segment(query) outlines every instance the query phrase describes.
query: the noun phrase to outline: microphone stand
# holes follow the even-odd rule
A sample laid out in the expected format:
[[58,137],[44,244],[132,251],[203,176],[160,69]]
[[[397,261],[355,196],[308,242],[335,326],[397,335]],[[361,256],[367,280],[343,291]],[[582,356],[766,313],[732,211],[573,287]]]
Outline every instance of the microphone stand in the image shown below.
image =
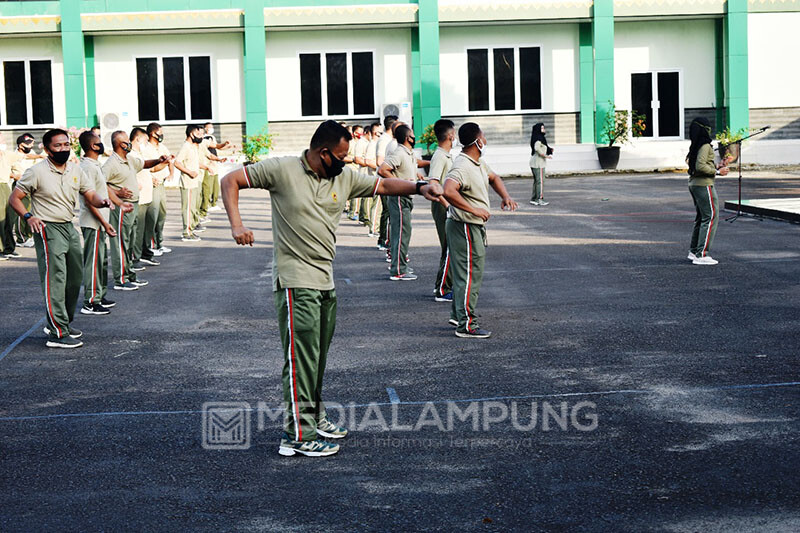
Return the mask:
[[741,209],[742,195],[742,142],[752,137],[756,136],[765,132],[771,126],[766,126],[755,132],[731,144],[738,144],[738,152],[737,156],[738,164],[738,197],[737,210],[736,214],[724,219],[727,221],[732,223],[742,215]]

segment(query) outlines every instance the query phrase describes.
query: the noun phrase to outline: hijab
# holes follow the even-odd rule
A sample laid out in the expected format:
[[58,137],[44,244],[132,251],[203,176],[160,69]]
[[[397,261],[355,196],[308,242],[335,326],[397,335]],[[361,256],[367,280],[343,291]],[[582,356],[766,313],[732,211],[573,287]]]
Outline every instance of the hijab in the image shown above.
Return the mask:
[[708,120],[702,116],[694,119],[690,125],[689,135],[691,143],[688,156],[689,176],[694,175],[696,168],[696,163],[699,150],[703,145],[712,143],[711,134],[711,126]]
[[535,124],[532,128],[531,138],[530,143],[532,154],[534,153],[534,147],[536,142],[539,141],[548,148],[548,155],[550,152],[550,148],[545,137],[545,135],[542,131],[544,124],[540,122]]

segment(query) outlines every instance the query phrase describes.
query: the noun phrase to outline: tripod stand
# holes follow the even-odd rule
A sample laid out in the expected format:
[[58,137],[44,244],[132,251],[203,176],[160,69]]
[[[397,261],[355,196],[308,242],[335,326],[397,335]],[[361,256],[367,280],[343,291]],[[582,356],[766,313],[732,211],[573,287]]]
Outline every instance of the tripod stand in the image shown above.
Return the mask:
[[727,221],[732,223],[742,215],[741,209],[742,195],[742,143],[743,141],[760,134],[764,133],[771,126],[766,126],[731,144],[737,145],[738,175],[738,197],[737,210],[736,214],[724,219]]

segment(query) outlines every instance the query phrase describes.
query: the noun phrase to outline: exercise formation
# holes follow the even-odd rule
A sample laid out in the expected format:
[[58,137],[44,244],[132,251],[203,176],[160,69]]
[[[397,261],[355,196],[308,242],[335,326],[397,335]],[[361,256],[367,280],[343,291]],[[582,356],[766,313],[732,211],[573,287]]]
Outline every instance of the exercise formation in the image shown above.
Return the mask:
[[[265,189],[272,203],[272,293],[283,351],[282,378],[285,422],[278,450],[281,455],[327,456],[338,452],[339,446],[325,439],[344,439],[349,431],[330,422],[323,401],[323,377],[336,323],[337,302],[333,271],[336,231],[343,217],[359,223],[378,251],[371,249],[387,283],[400,282],[404,290],[424,292],[434,302],[444,303],[442,317],[459,339],[486,339],[492,335],[476,311],[487,257],[487,232],[492,214],[490,189],[499,196],[501,212],[518,209],[501,179],[483,158],[489,141],[478,123],[440,119],[432,125],[437,147],[429,159],[417,157],[415,129],[391,116],[365,125],[347,125],[330,120],[320,123],[301,155],[267,158],[237,167],[220,179],[220,152],[230,143],[217,141],[212,124],[187,125],[180,150],[174,157],[165,146],[161,124],[110,133],[106,147],[96,128],[82,132],[77,140],[61,129],[47,130],[36,153],[34,135],[19,135],[15,149],[0,152],[0,197],[3,202],[0,229],[1,260],[8,261],[22,256],[16,247],[34,247],[44,302],[46,347],[75,349],[83,344],[83,333],[72,325],[76,309],[86,315],[108,315],[116,304],[107,291],[137,291],[149,285],[139,273],[149,267],[156,268],[172,250],[166,246],[167,180],[176,179],[180,190],[181,241],[197,245],[211,213],[222,209],[216,205],[221,196],[236,244],[252,246],[256,239],[241,217],[238,204],[241,189]],[[709,123],[700,117],[691,123],[691,146],[687,158],[690,192],[697,212],[687,257],[696,265],[716,265],[709,253],[717,227],[718,205],[713,176],[728,173],[725,159],[715,166]],[[434,285],[420,290],[409,249],[415,203],[428,202],[440,252],[435,271],[426,273]],[[544,207],[545,166],[555,151],[547,142],[545,125],[538,122],[531,130],[532,206]],[[74,223],[76,205],[79,209],[78,224]]]

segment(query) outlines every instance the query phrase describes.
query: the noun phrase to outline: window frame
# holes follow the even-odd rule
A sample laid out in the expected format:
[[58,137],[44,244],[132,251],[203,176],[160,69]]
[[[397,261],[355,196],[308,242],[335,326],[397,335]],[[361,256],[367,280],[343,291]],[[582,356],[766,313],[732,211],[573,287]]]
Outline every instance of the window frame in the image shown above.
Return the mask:
[[[515,115],[529,113],[539,113],[544,111],[544,95],[542,89],[543,75],[542,77],[543,56],[544,48],[542,44],[529,44],[516,44],[472,45],[463,47],[463,54],[467,79],[467,90],[465,96],[465,109],[467,113],[479,116],[504,115]],[[512,48],[514,52],[514,74],[515,108],[510,110],[495,110],[495,89],[493,53],[495,49],[507,49]],[[540,61],[540,91],[542,91],[542,106],[539,108],[521,109],[520,48],[538,48]],[[468,50],[487,50],[488,56],[489,110],[479,110],[473,111],[469,109],[469,85]]]
[[[308,50],[298,50],[295,55],[297,62],[297,69],[296,76],[300,77],[300,55],[320,54],[320,75],[321,107],[324,112],[328,110],[327,87],[327,76],[325,54],[346,54],[348,115],[332,115],[323,113],[322,115],[302,115],[302,103],[299,110],[299,120],[341,120],[371,118],[377,117],[376,110],[379,106],[376,91],[376,60],[377,54],[375,49],[359,48],[344,50],[339,49],[323,50],[316,49]],[[372,53],[373,97],[373,112],[369,114],[353,114],[354,106],[352,53]],[[300,89],[302,96],[302,82]],[[300,103],[303,101],[301,96]]]
[[[37,56],[33,57],[3,57],[0,61],[0,129],[5,131],[28,128],[33,129],[53,128],[56,127],[56,122],[51,123],[33,124],[33,106],[31,80],[30,66],[30,62],[35,61],[50,61],[52,101],[53,109],[53,120],[56,121],[56,108],[55,104],[56,94],[53,72],[53,66],[55,62],[55,57],[48,57]],[[5,69],[3,64],[6,62],[17,62],[24,61],[26,96],[26,114],[27,124],[9,125],[7,122],[6,103],[5,84]]]
[[[163,125],[178,125],[192,123],[202,120],[212,122],[217,114],[216,103],[216,87],[214,81],[216,77],[216,63],[214,54],[202,52],[186,54],[145,54],[132,56],[132,63],[137,84],[138,78],[137,59],[156,59],[158,106],[158,119],[143,119],[139,116],[138,105],[139,101],[138,88],[136,88],[137,96],[135,107],[137,123],[157,122]],[[206,119],[191,119],[191,98],[189,64],[189,57],[209,57],[210,90],[211,98],[211,117]],[[165,113],[164,105],[165,101],[163,63],[163,58],[177,58],[181,57],[183,61],[184,85],[184,95],[185,119],[171,120],[164,119]]]
[[[654,100],[658,95],[658,73],[678,73],[678,80],[679,134],[678,136],[657,136],[658,128],[659,124],[658,113],[659,108],[651,108],[653,112],[653,129],[654,135],[651,137],[636,137],[637,142],[652,142],[678,140],[686,140],[685,131],[685,112],[684,89],[684,73],[682,68],[661,68],[649,70],[633,70],[628,73],[628,84],[631,80],[631,77],[635,74],[650,74],[653,81],[653,94]],[[629,98],[629,107],[632,107],[633,96],[631,91]],[[630,115],[629,122],[633,119]]]

